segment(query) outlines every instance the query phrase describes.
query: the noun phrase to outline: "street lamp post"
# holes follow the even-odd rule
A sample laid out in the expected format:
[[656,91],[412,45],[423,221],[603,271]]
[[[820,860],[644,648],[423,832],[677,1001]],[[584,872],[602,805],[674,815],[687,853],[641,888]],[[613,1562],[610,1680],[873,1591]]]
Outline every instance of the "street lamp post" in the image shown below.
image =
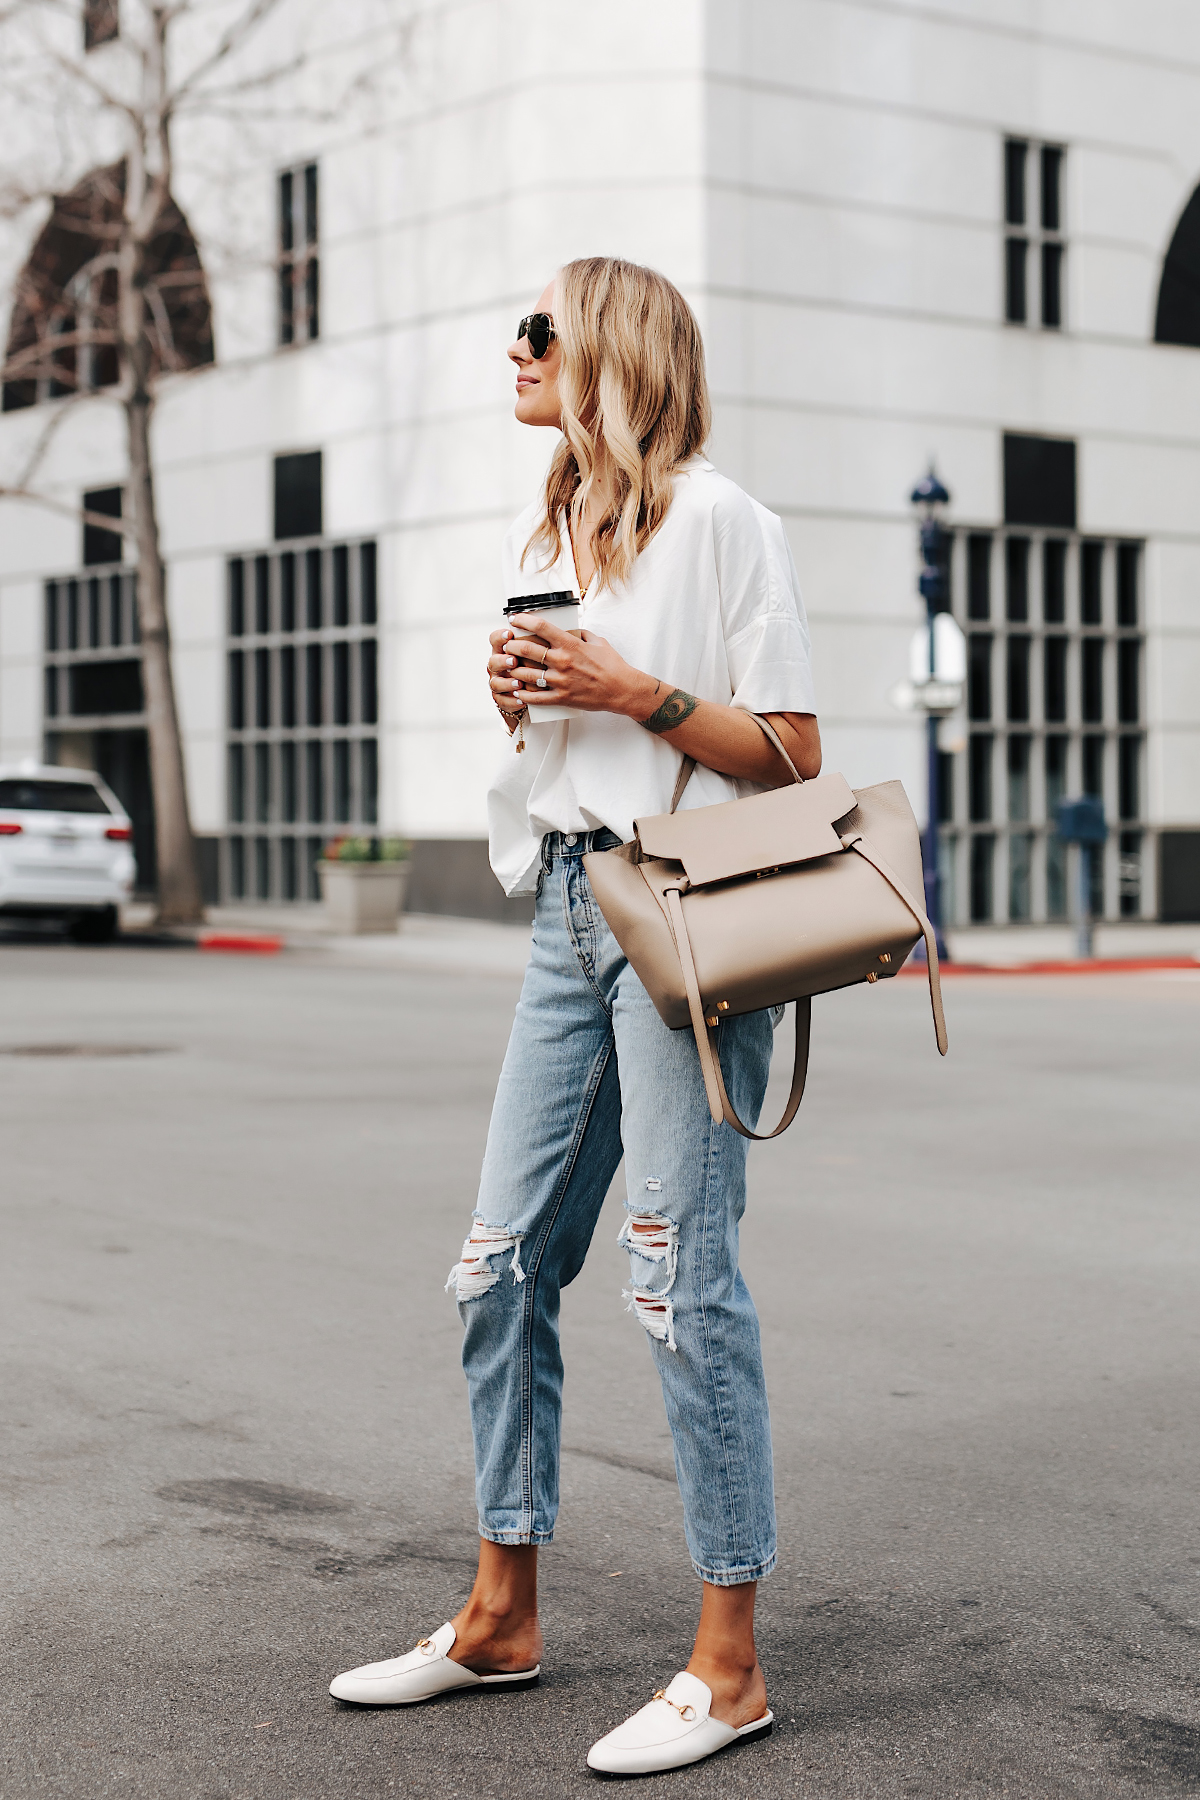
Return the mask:
[[948,534],[941,522],[940,510],[949,503],[950,496],[931,466],[912,491],[911,502],[918,510],[921,564],[918,587],[927,609],[928,670],[927,675],[927,775],[928,819],[922,847],[926,911],[933,926],[939,959],[949,958],[943,938],[939,849],[940,785],[938,718],[946,707],[938,702],[939,675],[935,618],[948,610],[949,592],[947,569]]

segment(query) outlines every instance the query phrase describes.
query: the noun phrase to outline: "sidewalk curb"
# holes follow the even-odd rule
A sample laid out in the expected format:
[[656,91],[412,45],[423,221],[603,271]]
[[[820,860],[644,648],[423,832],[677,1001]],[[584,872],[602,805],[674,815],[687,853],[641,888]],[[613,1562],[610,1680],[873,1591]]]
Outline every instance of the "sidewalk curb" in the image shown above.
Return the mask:
[[[1200,960],[1192,957],[1150,958],[1133,959],[1087,959],[1017,963],[984,963],[942,962],[939,966],[941,976],[964,975],[1063,975],[1134,974],[1162,971],[1190,971],[1200,973]],[[898,973],[906,975],[917,975],[926,980],[925,964],[910,959]]]

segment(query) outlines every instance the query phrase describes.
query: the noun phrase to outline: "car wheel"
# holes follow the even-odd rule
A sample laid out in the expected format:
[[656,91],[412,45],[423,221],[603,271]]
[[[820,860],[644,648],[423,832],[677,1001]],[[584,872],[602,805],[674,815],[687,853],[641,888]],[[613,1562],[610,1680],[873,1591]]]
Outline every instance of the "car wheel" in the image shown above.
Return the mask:
[[110,906],[99,911],[78,916],[72,923],[69,929],[71,938],[77,943],[96,944],[112,942],[118,931],[118,914],[115,906]]

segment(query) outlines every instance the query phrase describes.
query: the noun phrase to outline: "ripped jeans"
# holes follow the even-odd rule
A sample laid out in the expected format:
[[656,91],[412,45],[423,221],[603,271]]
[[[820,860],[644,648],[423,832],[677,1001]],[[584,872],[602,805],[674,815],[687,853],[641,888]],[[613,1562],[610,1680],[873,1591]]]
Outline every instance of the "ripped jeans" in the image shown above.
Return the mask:
[[[705,1581],[726,1586],[766,1576],[776,1560],[771,1441],[757,1315],[738,1266],[739,1221],[744,1210],[747,1142],[726,1125],[712,1123],[692,1032],[667,1029],[603,919],[581,863],[584,852],[619,842],[608,832],[546,838],[531,955],[495,1100],[471,1235],[447,1285],[458,1297],[473,1426],[480,1536],[502,1544],[550,1543],[558,1508],[562,1367],[558,1327],[561,1289],[580,1273],[608,1187],[625,1154],[628,1214],[619,1239],[630,1255],[629,1309],[645,1331],[659,1374],[670,1427],[692,1566]],[[740,1116],[753,1126],[766,1088],[773,1034],[770,1012],[723,1020],[718,1047],[727,1088]]]

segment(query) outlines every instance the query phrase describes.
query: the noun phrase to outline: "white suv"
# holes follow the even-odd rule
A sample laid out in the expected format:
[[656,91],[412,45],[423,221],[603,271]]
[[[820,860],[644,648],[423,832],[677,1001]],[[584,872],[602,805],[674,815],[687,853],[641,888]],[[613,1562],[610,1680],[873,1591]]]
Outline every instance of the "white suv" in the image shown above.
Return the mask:
[[110,788],[92,771],[26,764],[16,767],[0,765],[0,915],[62,920],[80,942],[107,942],[118,930],[118,906],[131,898],[136,874],[131,821]]

